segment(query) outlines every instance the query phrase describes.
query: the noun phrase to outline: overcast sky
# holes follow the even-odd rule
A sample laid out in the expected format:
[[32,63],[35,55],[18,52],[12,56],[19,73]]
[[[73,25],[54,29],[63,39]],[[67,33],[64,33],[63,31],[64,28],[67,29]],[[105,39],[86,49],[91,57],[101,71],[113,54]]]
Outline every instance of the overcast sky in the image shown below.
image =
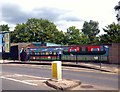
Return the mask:
[[99,27],[101,31],[101,35],[103,32],[102,28],[106,28],[104,27],[114,22],[117,23],[116,16],[117,12],[114,9],[115,5],[117,5],[119,1],[120,0],[0,0],[0,6],[2,10],[0,11],[2,11],[0,15],[0,24],[8,24],[11,28],[15,26],[16,24],[26,22],[28,18],[39,18],[48,19],[56,24],[58,29],[61,30],[66,31],[67,28],[71,26],[75,26],[79,29],[83,29],[82,28],[84,21],[88,21],[89,22],[91,20],[98,21],[99,23]]

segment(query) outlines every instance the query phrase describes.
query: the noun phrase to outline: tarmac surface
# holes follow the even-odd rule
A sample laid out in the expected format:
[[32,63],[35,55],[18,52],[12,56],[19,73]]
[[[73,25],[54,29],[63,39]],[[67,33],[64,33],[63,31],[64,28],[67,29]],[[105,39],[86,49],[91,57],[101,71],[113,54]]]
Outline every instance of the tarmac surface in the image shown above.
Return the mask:
[[[98,63],[94,63],[90,62],[92,63],[88,62],[77,62],[79,63],[73,62],[62,62],[62,66],[74,67],[78,67],[91,69],[98,70],[105,72],[109,72],[116,73],[120,74],[120,69],[119,65],[115,64],[110,64]],[[21,62],[18,60],[12,61],[14,60],[0,60],[0,63],[16,63],[31,64],[35,64],[40,65],[38,64],[43,65],[51,65],[51,62],[53,61],[35,61],[25,62]]]
[[[45,83],[49,86],[55,88],[57,90],[87,90],[85,89],[90,90],[101,90],[101,88],[99,87],[94,86],[96,85],[83,84],[81,81],[77,80],[68,79],[64,79],[57,81],[59,80],[48,79],[48,80],[43,83]],[[111,64],[101,64],[101,65],[98,63],[84,63],[78,62],[80,63],[72,62],[62,62],[62,66],[78,67],[80,67],[85,68],[98,70],[106,72],[117,73],[119,74],[119,65]],[[23,62],[17,61],[7,60],[3,60],[5,61],[0,61],[2,63],[17,63],[32,64],[36,64],[47,65],[51,65],[51,62],[49,61],[37,61]]]

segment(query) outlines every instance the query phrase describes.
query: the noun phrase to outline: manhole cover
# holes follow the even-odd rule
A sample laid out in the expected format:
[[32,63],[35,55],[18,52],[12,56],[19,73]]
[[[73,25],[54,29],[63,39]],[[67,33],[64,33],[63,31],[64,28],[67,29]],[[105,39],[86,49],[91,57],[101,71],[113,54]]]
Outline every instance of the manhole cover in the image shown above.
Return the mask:
[[91,85],[81,85],[81,88],[93,88],[93,86]]

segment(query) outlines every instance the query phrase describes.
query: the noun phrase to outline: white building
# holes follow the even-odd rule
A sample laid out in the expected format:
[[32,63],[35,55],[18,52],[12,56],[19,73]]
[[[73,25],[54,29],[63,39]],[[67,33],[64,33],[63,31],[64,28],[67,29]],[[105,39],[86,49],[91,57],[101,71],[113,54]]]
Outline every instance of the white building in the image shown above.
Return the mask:
[[120,2],[119,0],[118,5],[115,6],[115,10],[118,11],[117,15],[116,15],[118,22],[119,26],[120,24]]

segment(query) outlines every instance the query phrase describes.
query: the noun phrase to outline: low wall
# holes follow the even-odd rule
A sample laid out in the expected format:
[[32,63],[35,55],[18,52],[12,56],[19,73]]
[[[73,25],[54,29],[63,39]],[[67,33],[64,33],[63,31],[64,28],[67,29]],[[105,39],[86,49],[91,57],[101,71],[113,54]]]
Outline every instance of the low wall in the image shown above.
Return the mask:
[[109,63],[115,63],[120,64],[120,43],[112,43],[112,46],[109,47]]

